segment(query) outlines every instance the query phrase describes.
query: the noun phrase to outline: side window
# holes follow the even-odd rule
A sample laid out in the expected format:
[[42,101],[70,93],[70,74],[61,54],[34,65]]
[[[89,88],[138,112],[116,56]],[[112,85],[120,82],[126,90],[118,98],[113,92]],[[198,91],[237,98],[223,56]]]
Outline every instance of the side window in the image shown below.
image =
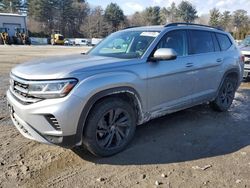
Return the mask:
[[220,46],[216,37],[215,33],[212,33],[213,41],[216,53],[217,51],[221,51],[220,48]]
[[178,30],[174,31],[171,31],[169,32],[162,38],[157,46],[157,49],[162,48],[170,48],[174,49],[177,53],[178,56],[182,56],[186,54],[185,52],[186,50],[186,43],[187,45],[186,38],[186,31],[182,30]]
[[232,44],[231,40],[229,39],[227,35],[223,34],[216,33],[216,35],[217,37],[222,51],[224,51],[230,48]]
[[213,52],[215,51],[215,49],[213,41],[212,34],[211,32],[195,30],[189,30],[190,43],[189,54],[197,54]]

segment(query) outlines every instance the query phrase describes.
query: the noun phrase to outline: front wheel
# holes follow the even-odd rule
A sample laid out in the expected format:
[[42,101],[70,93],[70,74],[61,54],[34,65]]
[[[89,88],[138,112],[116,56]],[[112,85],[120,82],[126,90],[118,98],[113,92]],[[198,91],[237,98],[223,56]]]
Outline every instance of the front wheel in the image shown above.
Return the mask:
[[83,143],[86,148],[93,154],[97,156],[105,157],[113,155],[123,150],[128,144],[132,139],[134,135],[136,127],[136,117],[134,108],[127,102],[119,98],[108,98],[103,100],[95,105],[88,116],[83,135]]
[[229,77],[226,77],[219,91],[218,95],[215,99],[215,100],[210,103],[212,107],[214,110],[224,112],[222,111],[227,111],[230,107],[234,99],[235,94],[237,87],[237,80],[233,78]]

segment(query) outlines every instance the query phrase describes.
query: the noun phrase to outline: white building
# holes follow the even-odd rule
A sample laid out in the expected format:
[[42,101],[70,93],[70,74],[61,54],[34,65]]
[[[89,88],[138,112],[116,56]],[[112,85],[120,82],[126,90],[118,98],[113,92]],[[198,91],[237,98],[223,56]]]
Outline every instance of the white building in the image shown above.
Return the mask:
[[9,36],[14,36],[15,34],[15,29],[18,28],[25,28],[27,30],[26,20],[26,16],[22,15],[6,13],[0,13],[0,28],[7,28]]

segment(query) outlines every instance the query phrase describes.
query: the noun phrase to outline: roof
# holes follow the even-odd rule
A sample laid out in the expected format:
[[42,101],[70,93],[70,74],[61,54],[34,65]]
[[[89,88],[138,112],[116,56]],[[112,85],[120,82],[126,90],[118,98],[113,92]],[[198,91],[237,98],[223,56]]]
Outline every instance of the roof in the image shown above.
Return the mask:
[[26,15],[15,14],[11,13],[0,13],[0,16],[6,16],[19,17],[26,17]]
[[163,30],[164,28],[165,27],[161,25],[159,26],[141,26],[137,27],[137,26],[125,28],[126,30],[137,31],[146,31],[144,30],[149,31],[159,31],[159,32]]
[[220,32],[225,32],[222,29],[206,25],[197,24],[189,23],[169,23],[171,24],[156,26],[138,26],[140,27],[135,26],[133,27],[125,28],[125,30],[138,31],[146,31],[144,30],[151,31],[157,31],[161,32],[163,30],[167,28],[175,27],[175,28],[192,29],[209,30],[214,30]]
[[181,26],[189,26],[198,27],[205,28],[214,29],[218,30],[223,31],[223,29],[219,27],[215,27],[207,25],[199,24],[191,23],[181,22],[178,22],[174,23],[170,23],[164,26],[165,27]]

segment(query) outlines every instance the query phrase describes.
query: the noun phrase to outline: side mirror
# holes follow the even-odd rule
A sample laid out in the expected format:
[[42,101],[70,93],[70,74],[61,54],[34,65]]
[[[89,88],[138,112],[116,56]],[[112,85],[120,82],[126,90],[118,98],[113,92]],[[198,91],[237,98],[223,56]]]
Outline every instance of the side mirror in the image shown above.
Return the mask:
[[153,57],[151,59],[155,61],[166,60],[173,60],[177,58],[177,54],[175,50],[171,48],[161,48],[157,49],[153,55]]

